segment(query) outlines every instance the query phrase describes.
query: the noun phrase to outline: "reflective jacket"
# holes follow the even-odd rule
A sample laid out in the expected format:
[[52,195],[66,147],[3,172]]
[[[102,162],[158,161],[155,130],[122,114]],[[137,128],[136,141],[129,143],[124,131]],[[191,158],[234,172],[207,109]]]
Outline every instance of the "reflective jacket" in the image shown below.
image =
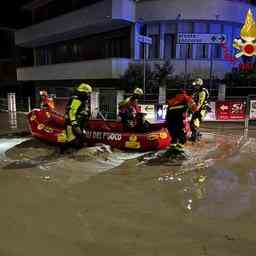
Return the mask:
[[65,112],[65,118],[66,124],[70,124],[72,126],[78,126],[83,128],[84,125],[86,121],[88,121],[90,117],[90,112],[88,102],[82,101],[80,100],[78,96],[72,96],[69,100],[66,107]]
[[207,89],[206,88],[202,88],[200,89],[193,94],[193,98],[195,102],[197,105],[197,110],[199,111],[205,109],[207,105],[207,101],[209,97],[209,93]]

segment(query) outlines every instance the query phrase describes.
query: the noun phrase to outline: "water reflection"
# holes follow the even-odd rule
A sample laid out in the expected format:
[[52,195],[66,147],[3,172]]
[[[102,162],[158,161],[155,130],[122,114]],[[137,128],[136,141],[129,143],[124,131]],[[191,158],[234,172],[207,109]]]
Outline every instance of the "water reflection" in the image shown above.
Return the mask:
[[5,152],[12,148],[13,147],[29,139],[27,138],[1,138],[0,141],[0,161],[2,161],[3,160],[5,156]]

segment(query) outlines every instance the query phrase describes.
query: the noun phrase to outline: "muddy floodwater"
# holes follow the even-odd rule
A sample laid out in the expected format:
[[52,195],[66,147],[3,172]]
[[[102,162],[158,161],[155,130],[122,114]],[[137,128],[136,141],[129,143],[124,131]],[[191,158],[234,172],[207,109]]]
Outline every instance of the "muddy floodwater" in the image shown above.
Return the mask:
[[194,145],[190,144],[186,146],[186,160],[173,161],[161,158],[163,152],[133,153],[118,151],[103,145],[83,149],[77,152],[71,151],[61,155],[56,148],[30,138],[0,138],[0,200],[1,204],[0,217],[0,256],[7,256],[101,256],[105,255],[132,256],[254,256],[256,251],[256,143],[255,136],[244,137],[240,130],[224,132],[214,129],[204,129],[202,141]]

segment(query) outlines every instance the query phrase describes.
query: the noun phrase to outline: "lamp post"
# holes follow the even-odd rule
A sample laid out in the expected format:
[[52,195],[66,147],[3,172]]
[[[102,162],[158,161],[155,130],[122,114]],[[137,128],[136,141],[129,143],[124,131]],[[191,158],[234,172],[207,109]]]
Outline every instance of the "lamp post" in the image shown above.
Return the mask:
[[147,44],[143,43],[143,52],[144,50],[143,56],[144,54],[143,59],[143,92],[144,92],[143,96],[144,103],[145,105],[146,93],[146,55],[147,51],[146,51],[147,49],[146,48]]
[[[146,72],[147,50],[147,45],[153,44],[152,43],[152,38],[145,35],[137,34],[136,37],[138,42],[140,42],[143,46],[143,84],[144,98],[144,102],[145,104],[146,96]],[[141,24],[141,26],[145,24],[143,19],[139,19],[139,21]]]

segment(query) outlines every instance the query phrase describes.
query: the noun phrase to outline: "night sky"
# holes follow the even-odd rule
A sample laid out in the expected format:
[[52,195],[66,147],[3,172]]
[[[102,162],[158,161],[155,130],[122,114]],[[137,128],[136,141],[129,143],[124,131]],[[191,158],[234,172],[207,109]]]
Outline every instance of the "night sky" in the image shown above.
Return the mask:
[[20,28],[21,28],[27,25],[30,21],[29,13],[21,11],[21,6],[26,3],[31,2],[31,0],[9,0],[3,2],[5,3],[1,6],[0,11],[0,25],[1,27]]

